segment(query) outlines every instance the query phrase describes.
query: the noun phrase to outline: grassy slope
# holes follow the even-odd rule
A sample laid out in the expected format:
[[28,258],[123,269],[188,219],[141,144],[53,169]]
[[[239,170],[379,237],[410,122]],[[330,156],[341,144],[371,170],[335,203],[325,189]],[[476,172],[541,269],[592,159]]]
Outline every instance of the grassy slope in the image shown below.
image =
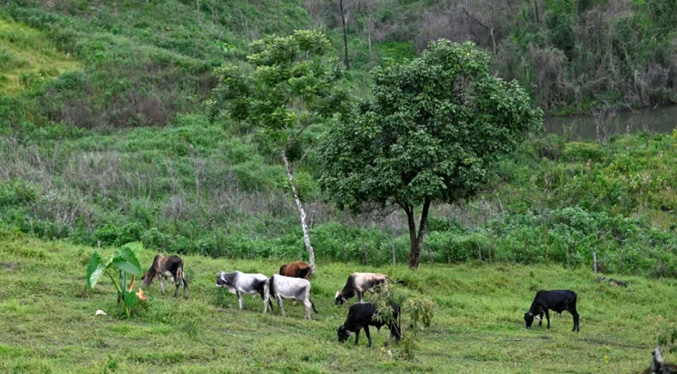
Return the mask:
[[14,22],[0,19],[0,95],[13,95],[18,93],[35,80],[40,80],[57,76],[65,72],[75,70],[80,67],[80,63],[58,51],[42,32]]
[[[583,270],[571,272],[554,266],[527,267],[503,265],[426,266],[413,273],[402,266],[370,268],[353,264],[321,264],[313,286],[313,297],[319,313],[310,321],[303,321],[303,307],[286,304],[287,317],[261,315],[261,301],[245,298],[245,311],[238,311],[234,295],[224,294],[213,287],[215,273],[223,269],[274,273],[280,263],[257,261],[232,261],[195,256],[184,256],[191,289],[188,301],[159,296],[159,286],[155,283],[147,292],[153,299],[148,308],[130,321],[115,319],[115,297],[111,285],[104,281],[91,293],[84,290],[84,271],[93,248],[69,245],[59,242],[43,242],[0,231],[0,283],[0,316],[4,330],[0,337],[0,371],[12,373],[96,373],[301,372],[305,373],[382,372],[544,373],[556,368],[559,373],[615,372],[626,373],[638,372],[647,365],[657,331],[670,323],[676,306],[673,296],[677,282],[628,277],[630,286],[626,289],[596,283],[594,274]],[[438,306],[432,329],[422,334],[422,342],[415,361],[394,360],[381,347],[388,335],[385,330],[375,335],[375,347],[340,345],[336,340],[335,329],[344,319],[348,309],[333,307],[332,297],[350,272],[358,269],[388,272],[395,278],[408,279],[411,288],[436,301]],[[579,293],[582,332],[571,333],[571,315],[553,316],[551,331],[542,328],[524,329],[521,318],[537,288],[571,288]],[[141,256],[143,265],[149,264],[154,253],[145,250]],[[108,316],[94,317],[96,308],[109,312]]]

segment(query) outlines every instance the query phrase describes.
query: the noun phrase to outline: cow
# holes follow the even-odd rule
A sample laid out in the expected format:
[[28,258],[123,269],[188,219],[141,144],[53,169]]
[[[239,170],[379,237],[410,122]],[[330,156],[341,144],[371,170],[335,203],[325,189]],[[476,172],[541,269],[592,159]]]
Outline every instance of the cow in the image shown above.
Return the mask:
[[183,262],[180,257],[175,255],[171,256],[166,256],[158,254],[155,257],[151,266],[147,272],[142,275],[142,287],[148,287],[156,278],[160,278],[161,291],[164,296],[164,285],[163,281],[165,277],[172,277],[176,287],[174,297],[177,297],[180,285],[183,284],[183,297],[187,299],[187,291],[188,285],[185,276]]
[[552,310],[560,314],[565,310],[569,311],[573,316],[574,325],[572,331],[580,332],[579,315],[576,309],[577,295],[575,292],[568,290],[552,290],[554,291],[539,290],[528,312],[524,313],[524,318],[527,328],[530,329],[534,319],[538,314],[539,324],[541,327],[543,314],[545,314],[547,321],[547,328],[550,329],[550,322],[548,310]]
[[312,268],[308,263],[299,261],[285,264],[280,267],[279,274],[284,276],[300,278],[310,280],[312,273]]
[[364,302],[363,301],[365,291],[374,292],[377,285],[383,284],[387,288],[389,276],[377,273],[359,273],[357,272],[350,275],[342,291],[337,291],[335,297],[335,305],[343,305],[349,298],[352,298],[356,293],[360,303]]
[[662,348],[660,344],[659,344],[652,353],[652,357],[650,365],[648,369],[643,372],[643,374],[677,374],[677,365],[666,363],[662,353]]
[[269,280],[264,274],[258,274],[244,273],[236,270],[234,273],[218,272],[216,279],[216,287],[227,287],[230,292],[237,294],[239,309],[243,310],[243,303],[242,294],[249,294],[254,296],[260,295],[264,303],[264,315],[267,311],[267,306],[270,302],[269,289]]
[[369,347],[372,347],[372,340],[370,335],[369,326],[375,326],[379,332],[382,326],[387,324],[390,330],[390,336],[386,343],[386,347],[394,337],[398,343],[401,337],[400,326],[398,320],[400,310],[399,306],[395,305],[391,306],[393,309],[392,317],[388,323],[381,321],[378,317],[378,312],[376,306],[371,303],[356,303],[350,307],[348,316],[344,324],[338,327],[337,333],[339,342],[343,343],[348,339],[350,334],[355,333],[355,345],[358,345],[360,329],[364,329],[366,335],[369,341]]
[[[310,297],[311,285],[309,281],[305,279],[289,277],[276,274],[271,277],[269,281],[269,291],[271,300],[274,298],[277,302],[283,316],[285,315],[283,304],[283,299],[293,299],[301,301],[304,305],[306,310],[305,319],[310,319],[311,315],[311,308],[316,313],[318,313]],[[272,302],[271,304],[271,312],[272,310]]]

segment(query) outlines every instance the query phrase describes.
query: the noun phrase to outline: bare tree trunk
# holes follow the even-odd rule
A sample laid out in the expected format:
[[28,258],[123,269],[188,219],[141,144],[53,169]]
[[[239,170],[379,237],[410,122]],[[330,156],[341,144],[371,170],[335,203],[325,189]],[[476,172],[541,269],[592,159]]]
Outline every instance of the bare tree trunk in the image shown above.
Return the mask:
[[419,267],[423,240],[425,233],[425,229],[431,200],[426,196],[424,203],[418,230],[418,234],[416,233],[416,229],[413,204],[411,205],[405,210],[407,214],[411,244],[411,249],[409,265],[410,269],[415,269]]
[[346,69],[350,69],[349,63],[348,44],[347,35],[347,31],[345,15],[343,7],[343,0],[339,1],[341,17],[343,29],[344,43],[345,52],[344,59],[344,63],[346,67]]
[[277,24],[278,32],[282,33],[281,32],[280,21],[280,0],[277,0],[276,4],[277,10]]
[[311,244],[310,239],[308,226],[306,222],[306,215],[305,210],[301,201],[294,181],[293,170],[289,162],[284,147],[281,150],[281,156],[285,165],[286,171],[299,213],[301,221],[301,224],[303,231],[305,245],[309,256],[309,261],[313,275],[315,272],[315,261],[314,250]]

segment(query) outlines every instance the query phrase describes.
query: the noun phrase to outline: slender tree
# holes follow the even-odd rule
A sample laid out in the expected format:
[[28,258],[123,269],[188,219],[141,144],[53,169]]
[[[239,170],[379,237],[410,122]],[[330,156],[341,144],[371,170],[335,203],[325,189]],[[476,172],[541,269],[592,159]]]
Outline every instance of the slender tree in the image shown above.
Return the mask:
[[344,11],[343,0],[339,0],[339,4],[342,24],[343,29],[344,45],[344,64],[347,70],[350,68],[349,64],[348,41],[347,34],[346,15]]
[[526,132],[542,127],[542,112],[532,108],[528,95],[516,82],[507,83],[489,73],[489,56],[469,42],[461,45],[440,39],[418,58],[399,64],[392,64],[373,70],[372,99],[362,102],[351,116],[346,116],[330,129],[321,146],[324,173],[322,184],[339,205],[359,210],[369,203],[396,204],[406,212],[411,244],[409,267],[418,268],[431,203],[437,201],[453,203],[472,196],[489,181],[492,164],[498,156],[513,150]]
[[290,187],[298,209],[306,248],[311,266],[315,273],[315,256],[311,241],[301,194],[296,185],[294,177],[295,168],[303,160],[304,131],[312,126],[322,124],[326,119],[345,106],[347,98],[337,82],[341,73],[336,59],[327,57],[331,49],[329,42],[323,34],[315,31],[297,31],[292,35],[287,37],[269,36],[251,43],[252,54],[247,58],[256,68],[248,75],[239,68],[231,65],[216,69],[220,80],[212,106],[212,116],[223,111],[231,119],[245,122],[262,131],[268,140],[277,146],[281,160],[284,164]]

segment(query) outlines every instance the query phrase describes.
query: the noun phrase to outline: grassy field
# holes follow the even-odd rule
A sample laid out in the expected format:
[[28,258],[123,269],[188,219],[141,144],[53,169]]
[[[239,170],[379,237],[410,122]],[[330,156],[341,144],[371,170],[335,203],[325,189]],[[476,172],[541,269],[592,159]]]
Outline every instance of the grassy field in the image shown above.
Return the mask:
[[0,18],[0,95],[14,95],[37,81],[55,77],[65,72],[80,69],[80,63],[70,56],[58,51],[45,34],[37,30],[18,23],[8,21]]
[[[190,288],[188,301],[161,295],[157,283],[146,290],[152,301],[128,321],[117,317],[113,287],[105,281],[90,292],[84,286],[85,266],[94,249],[60,242],[46,242],[2,231],[0,235],[0,315],[3,330],[0,336],[0,373],[232,373],[259,372],[301,373],[457,372],[468,373],[635,373],[647,367],[657,333],[674,322],[676,281],[623,277],[629,284],[628,289],[597,282],[595,274],[585,270],[568,271],[556,266],[465,265],[453,266],[426,266],[412,273],[402,265],[374,268],[350,264],[320,264],[311,290],[318,312],[311,321],[303,321],[303,307],[286,302],[287,316],[261,314],[262,302],[246,297],[244,311],[238,311],[236,297],[214,287],[215,274],[222,269],[274,273],[281,261],[235,261],[197,256],[184,256]],[[388,335],[386,329],[374,335],[374,348],[366,348],[366,339],[356,348],[351,340],[343,346],[336,341],[336,329],[346,317],[348,306],[334,307],[332,296],[343,284],[349,272],[374,270],[389,273],[393,278],[408,280],[408,288],[437,302],[432,328],[420,334],[421,342],[414,360],[395,359],[382,347]],[[524,329],[522,318],[537,289],[570,288],[578,292],[581,333],[571,333],[572,319],[568,313],[552,316],[552,329]],[[141,256],[143,266],[149,266],[154,252],[145,249]],[[108,312],[107,316],[93,316],[97,308]],[[396,358],[401,347],[392,349]]]

